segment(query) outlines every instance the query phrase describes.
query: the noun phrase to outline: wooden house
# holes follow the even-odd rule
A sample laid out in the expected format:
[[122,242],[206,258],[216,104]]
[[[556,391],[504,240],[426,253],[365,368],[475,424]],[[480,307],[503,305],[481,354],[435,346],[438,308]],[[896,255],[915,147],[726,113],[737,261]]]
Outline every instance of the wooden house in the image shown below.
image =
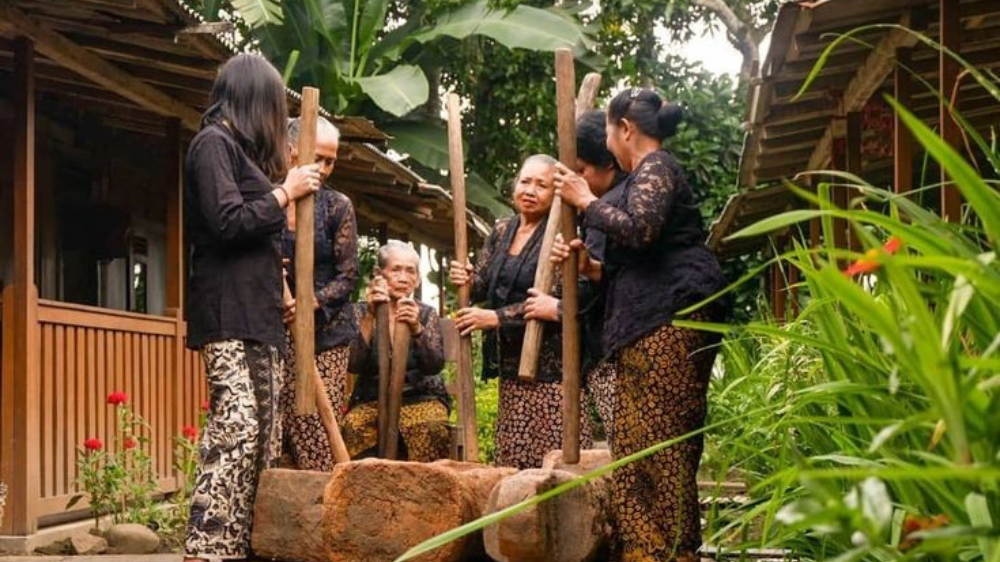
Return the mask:
[[[173,463],[173,439],[185,425],[195,424],[205,393],[200,356],[185,348],[184,295],[184,243],[182,239],[181,173],[186,144],[197,130],[217,67],[235,52],[235,46],[208,26],[180,0],[5,0],[0,3],[0,281],[3,287],[0,302],[0,480],[9,486],[0,535],[26,538],[41,528],[87,515],[85,502],[67,511],[67,501],[77,492],[75,458],[85,438],[110,436],[115,418],[105,399],[111,391],[127,392],[131,405],[150,423],[149,446],[161,490],[168,493],[178,485]],[[332,183],[353,198],[361,227],[447,251],[451,247],[453,219],[449,192],[429,183],[382,152],[387,136],[363,118],[334,118],[342,133],[341,154]],[[481,218],[469,213],[471,240],[481,240],[487,229]]]
[[[740,185],[746,188],[731,199],[710,232],[709,245],[723,260],[759,251],[781,253],[795,232],[788,230],[750,238],[728,239],[731,234],[762,219],[804,205],[783,182],[806,170],[837,170],[851,172],[878,186],[905,193],[915,189],[923,173],[925,184],[941,181],[946,187],[923,196],[923,203],[955,221],[961,217],[962,201],[956,188],[930,163],[884,98],[889,94],[938,131],[947,142],[964,153],[968,147],[946,106],[928,86],[942,92],[986,139],[1000,130],[1000,102],[967,75],[962,75],[959,64],[902,28],[919,31],[981,69],[1000,67],[1000,3],[996,0],[818,0],[787,2],[780,7],[769,50],[749,88],[746,139],[739,172]],[[767,283],[775,316],[783,319],[797,271],[777,264],[772,269]],[[805,93],[797,95],[827,46],[839,35],[861,28],[865,29],[835,49]],[[857,246],[846,224],[839,220],[835,235],[837,248]],[[819,223],[815,221],[805,235],[813,247],[821,243]],[[843,189],[834,191],[835,203],[846,209],[850,195]]]

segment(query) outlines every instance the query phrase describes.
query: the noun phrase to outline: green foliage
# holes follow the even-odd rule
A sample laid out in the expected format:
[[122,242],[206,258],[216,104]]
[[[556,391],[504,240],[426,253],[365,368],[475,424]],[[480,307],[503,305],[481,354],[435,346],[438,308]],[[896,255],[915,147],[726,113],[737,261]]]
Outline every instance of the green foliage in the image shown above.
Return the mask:
[[[909,197],[881,190],[848,173],[824,172],[816,194],[793,188],[816,209],[785,212],[745,229],[733,237],[752,236],[821,219],[826,244],[816,249],[800,245],[774,258],[800,273],[801,312],[786,325],[766,318],[741,326],[675,321],[676,326],[728,333],[711,386],[704,470],[722,480],[737,475],[751,483],[751,502],[709,522],[712,543],[737,543],[733,548],[780,547],[800,560],[955,560],[996,562],[1000,557],[1000,273],[994,238],[1000,230],[1000,197],[993,182],[976,173],[961,155],[898,104],[899,114],[932,159],[952,178],[967,202],[969,219],[964,225],[947,222]],[[656,446],[414,548],[402,560],[500,520],[690,435]],[[849,223],[866,251],[860,254],[833,247],[835,218]],[[852,189],[861,195],[848,210],[835,207],[831,191]]]

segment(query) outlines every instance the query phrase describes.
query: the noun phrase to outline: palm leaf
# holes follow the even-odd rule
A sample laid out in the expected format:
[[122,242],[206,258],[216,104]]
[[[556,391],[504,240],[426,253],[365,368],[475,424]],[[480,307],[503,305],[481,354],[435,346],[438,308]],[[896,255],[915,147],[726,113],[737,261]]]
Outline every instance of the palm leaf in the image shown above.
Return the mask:
[[411,65],[401,65],[384,74],[373,76],[358,78],[354,80],[369,97],[383,110],[395,116],[400,117],[419,107],[427,101],[429,93],[429,84],[422,70],[418,67]]
[[232,5],[251,28],[255,28],[267,25],[278,24],[282,22],[283,18],[282,8],[279,0],[232,0]]

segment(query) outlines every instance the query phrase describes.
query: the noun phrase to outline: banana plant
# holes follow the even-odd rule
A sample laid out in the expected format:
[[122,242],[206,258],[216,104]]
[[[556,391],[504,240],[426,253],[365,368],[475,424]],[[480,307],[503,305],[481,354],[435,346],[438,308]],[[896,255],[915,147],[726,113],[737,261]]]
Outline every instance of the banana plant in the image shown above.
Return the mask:
[[[419,12],[419,7],[404,20],[390,16],[390,0],[229,0],[228,5],[240,14],[263,53],[278,66],[290,86],[315,85],[321,89],[323,106],[338,114],[362,114],[368,116],[395,137],[389,145],[418,163],[424,171],[439,172],[447,169],[446,136],[437,115],[422,115],[413,120],[414,110],[425,105],[433,94],[426,74],[446,67],[448,50],[458,42],[473,37],[487,37],[507,47],[549,52],[561,47],[571,48],[582,59],[593,61],[593,44],[578,21],[565,11],[522,6],[507,11],[490,8],[486,0],[471,0],[432,16]],[[470,203],[498,216],[509,213],[509,207],[496,187],[473,172],[468,179]],[[206,0],[204,9],[217,11],[224,0]]]
[[420,17],[410,17],[404,21],[388,21],[389,0],[230,0],[230,4],[245,20],[264,53],[285,71],[291,85],[302,83],[319,84],[325,93],[324,105],[339,113],[355,110],[368,99],[381,110],[395,117],[402,117],[427,102],[430,94],[425,68],[428,50],[447,38],[461,40],[475,36],[488,37],[507,47],[545,51],[568,46],[583,56],[593,47],[578,22],[565,13],[522,5],[508,11],[490,8],[486,0],[475,0],[449,10],[427,22]]

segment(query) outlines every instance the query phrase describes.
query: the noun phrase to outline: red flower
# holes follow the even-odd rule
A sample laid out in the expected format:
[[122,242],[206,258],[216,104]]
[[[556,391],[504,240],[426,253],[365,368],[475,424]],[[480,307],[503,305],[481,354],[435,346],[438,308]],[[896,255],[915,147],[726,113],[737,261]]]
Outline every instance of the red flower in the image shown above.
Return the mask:
[[125,393],[116,391],[109,394],[107,400],[109,404],[116,406],[126,403],[128,399],[128,395]]
[[196,439],[198,434],[198,430],[192,426],[186,426],[182,429],[182,433],[184,437],[192,441]]
[[902,240],[895,236],[891,236],[880,249],[872,249],[867,251],[862,258],[852,263],[844,270],[844,274],[850,277],[863,274],[868,274],[878,270],[881,266],[880,256],[884,253],[889,255],[897,253],[902,247]]
[[920,544],[921,540],[911,535],[917,532],[931,530],[941,528],[946,526],[951,522],[947,515],[941,514],[931,517],[910,514],[904,519],[902,531],[902,538],[898,547],[900,550],[905,552],[914,548]]
[[208,400],[204,400],[201,405],[201,410],[207,413],[210,409],[210,403]]
[[889,254],[894,254],[898,252],[902,247],[903,243],[901,239],[896,236],[891,236],[886,242],[883,246],[884,251]]
[[103,448],[103,444],[100,439],[93,438],[89,438],[84,441],[84,448],[89,451],[95,451],[99,450]]
[[130,437],[126,437],[123,442],[123,445],[126,450],[130,450],[135,448],[138,446],[138,442],[134,438]]

